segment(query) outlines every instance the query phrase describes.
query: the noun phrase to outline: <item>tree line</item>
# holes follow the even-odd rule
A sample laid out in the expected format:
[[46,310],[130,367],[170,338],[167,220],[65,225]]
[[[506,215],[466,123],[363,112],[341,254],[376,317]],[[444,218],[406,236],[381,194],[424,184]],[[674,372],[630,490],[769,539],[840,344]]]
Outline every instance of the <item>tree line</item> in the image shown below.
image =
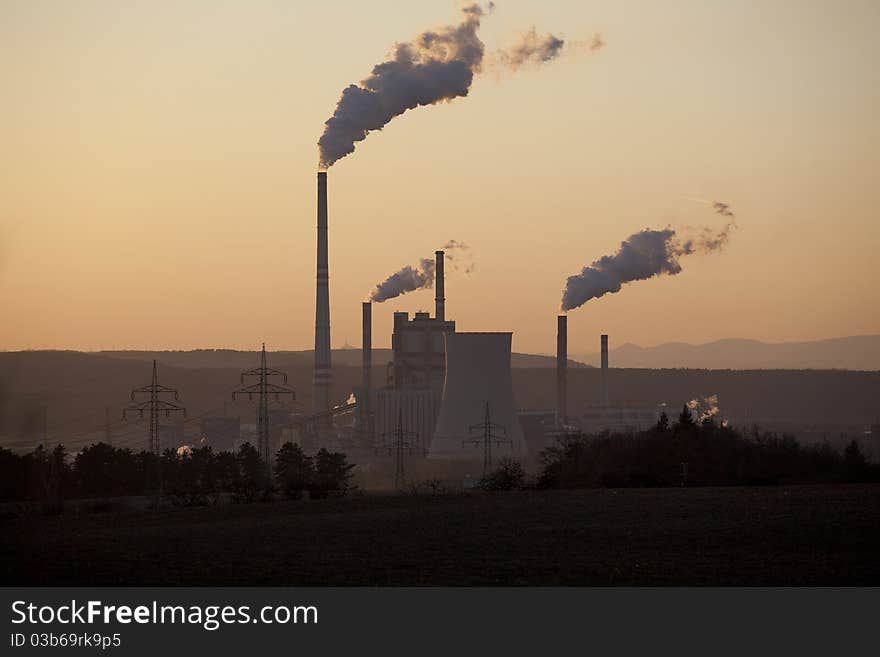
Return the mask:
[[642,431],[567,436],[542,453],[542,471],[536,486],[546,488],[705,486],[880,482],[880,466],[870,464],[855,441],[850,442],[842,455],[827,444],[804,445],[787,435],[761,431],[756,427],[748,432],[720,425],[711,419],[697,422],[686,405],[674,423],[664,413],[653,428]]
[[156,494],[161,483],[163,493],[174,505],[185,506],[216,504],[224,495],[235,503],[249,503],[270,498],[276,493],[299,499],[307,492],[312,499],[346,494],[351,488],[354,465],[349,463],[345,454],[321,449],[313,456],[307,456],[299,445],[287,442],[278,450],[271,474],[255,446],[245,442],[237,451],[215,451],[209,446],[180,451],[168,449],[159,457],[148,451],[137,452],[100,442],[84,448],[71,459],[62,444],[51,450],[41,446],[23,456],[0,447],[0,502],[40,502],[48,511],[61,511],[65,499],[82,498],[107,498]]

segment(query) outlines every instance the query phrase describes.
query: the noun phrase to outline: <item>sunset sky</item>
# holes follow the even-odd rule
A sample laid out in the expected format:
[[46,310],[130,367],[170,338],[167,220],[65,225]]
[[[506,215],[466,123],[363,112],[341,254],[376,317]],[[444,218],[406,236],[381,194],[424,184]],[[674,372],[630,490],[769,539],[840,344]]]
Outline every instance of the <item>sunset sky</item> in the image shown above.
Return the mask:
[[[880,221],[880,4],[874,0],[616,1],[500,0],[480,31],[488,50],[505,45],[531,25],[574,40],[600,32],[607,46],[513,74],[478,76],[467,98],[405,113],[329,170],[331,323],[333,346],[360,345],[360,304],[376,283],[454,238],[472,245],[476,270],[447,276],[447,315],[464,331],[514,331],[514,350],[553,353],[558,309],[564,281],[642,227],[723,226],[723,219],[692,197],[728,202],[740,225],[724,252],[682,258],[683,273],[632,284],[569,313],[569,353],[595,351],[601,331],[612,334],[612,346],[741,337],[784,342],[880,332]],[[314,324],[316,142],[344,87],[367,76],[393,45],[427,28],[459,20],[450,0],[305,3],[281,0],[144,2],[112,0],[0,0],[0,304],[0,349],[237,348],[303,349],[312,347]],[[374,346],[389,346],[392,312],[433,309],[433,291],[420,291],[374,306]]]

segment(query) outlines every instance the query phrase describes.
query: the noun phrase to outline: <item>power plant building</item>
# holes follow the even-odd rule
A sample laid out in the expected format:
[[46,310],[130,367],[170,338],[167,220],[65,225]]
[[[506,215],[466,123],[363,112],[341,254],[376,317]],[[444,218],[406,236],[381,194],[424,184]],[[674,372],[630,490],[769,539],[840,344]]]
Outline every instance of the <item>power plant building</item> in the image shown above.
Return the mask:
[[580,412],[570,414],[567,410],[567,370],[566,365],[567,343],[567,334],[565,316],[558,317],[557,362],[557,410],[558,428],[563,431],[578,430],[588,434],[593,433],[635,431],[647,429],[657,422],[666,406],[614,406],[610,404],[609,379],[609,337],[603,333],[600,338],[600,378],[599,405],[582,407]]

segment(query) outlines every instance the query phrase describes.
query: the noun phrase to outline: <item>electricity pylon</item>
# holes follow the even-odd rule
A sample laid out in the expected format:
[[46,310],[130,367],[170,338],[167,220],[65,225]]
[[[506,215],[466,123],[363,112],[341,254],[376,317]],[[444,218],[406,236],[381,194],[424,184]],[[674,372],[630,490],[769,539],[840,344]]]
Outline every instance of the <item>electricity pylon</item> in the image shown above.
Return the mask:
[[[267,485],[271,480],[271,462],[269,450],[269,423],[268,400],[270,394],[274,395],[277,402],[280,395],[291,395],[292,399],[296,400],[296,394],[293,389],[286,387],[287,379],[286,373],[268,368],[265,344],[263,342],[260,367],[241,373],[241,382],[243,387],[231,393],[234,402],[236,395],[247,394],[250,401],[254,395],[258,395],[257,427],[258,445],[259,454],[265,465]],[[284,385],[278,385],[268,381],[270,376],[282,376]],[[247,376],[259,377],[258,382],[251,385],[244,385]]]
[[159,416],[163,411],[166,417],[170,417],[171,412],[181,412],[186,418],[186,407],[161,399],[161,395],[172,394],[175,401],[179,401],[179,394],[177,390],[158,384],[156,360],[153,359],[152,382],[148,385],[131,391],[131,400],[135,402],[138,395],[149,395],[149,399],[128,406],[123,409],[122,416],[125,420],[129,411],[138,411],[139,418],[143,418],[144,412],[149,410],[150,418],[150,450],[154,455],[156,462],[158,487],[157,491],[156,506],[160,502],[162,494],[161,461],[161,450],[159,430]]
[[491,468],[492,460],[492,445],[496,446],[504,444],[508,444],[512,445],[512,441],[507,436],[507,431],[504,426],[491,422],[490,411],[488,401],[485,405],[485,417],[482,423],[475,424],[470,426],[470,433],[480,432],[477,434],[462,442],[463,446],[467,444],[479,445],[483,445],[483,477],[485,477]]
[[385,448],[390,450],[394,449],[396,458],[395,467],[395,489],[401,490],[404,484],[405,477],[404,466],[404,449],[411,453],[413,448],[417,446],[418,433],[410,431],[403,431],[402,410],[399,410],[399,414],[397,426],[395,432],[387,432],[383,433],[383,439],[391,439],[385,441]]

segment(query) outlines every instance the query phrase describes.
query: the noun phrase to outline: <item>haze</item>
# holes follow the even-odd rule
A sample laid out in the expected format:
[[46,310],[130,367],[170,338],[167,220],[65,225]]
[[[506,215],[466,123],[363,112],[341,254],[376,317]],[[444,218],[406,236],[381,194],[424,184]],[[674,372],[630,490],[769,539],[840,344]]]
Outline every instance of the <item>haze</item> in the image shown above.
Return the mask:
[[[463,330],[513,330],[515,351],[550,353],[555,347],[556,316],[564,280],[644,227],[721,225],[722,218],[688,196],[725,201],[735,210],[740,227],[723,253],[688,258],[681,274],[632,284],[569,313],[569,353],[594,351],[599,332],[642,345],[741,336],[775,342],[880,333],[877,265],[880,150],[880,4],[869,2],[532,2],[501,0],[480,31],[488,48],[502,45],[529,24],[581,40],[599,31],[607,45],[595,55],[565,57],[540,71],[477,78],[467,99],[405,113],[329,172],[331,305],[334,347],[360,343],[360,303],[375,283],[453,238],[472,245],[476,271],[447,279],[447,314]],[[172,3],[1,0],[0,5],[0,181],[0,299],[4,307],[0,349],[245,348],[299,349],[312,347],[314,324],[316,142],[344,87],[365,77],[395,42],[456,18],[449,1],[314,3],[194,0]],[[374,307],[374,347],[389,346],[392,311],[431,309],[434,293],[420,290]]]

